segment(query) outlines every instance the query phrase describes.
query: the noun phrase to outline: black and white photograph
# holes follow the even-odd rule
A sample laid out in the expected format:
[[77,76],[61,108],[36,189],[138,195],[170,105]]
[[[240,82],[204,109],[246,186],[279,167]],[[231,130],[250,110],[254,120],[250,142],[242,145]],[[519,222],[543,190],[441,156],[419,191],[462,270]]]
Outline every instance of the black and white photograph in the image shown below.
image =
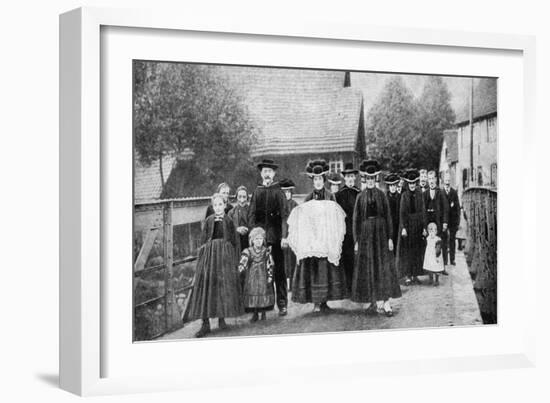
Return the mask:
[[258,66],[206,64],[133,59],[133,273],[133,342],[225,337],[237,337],[492,325],[497,324],[497,233],[498,147],[497,78]]

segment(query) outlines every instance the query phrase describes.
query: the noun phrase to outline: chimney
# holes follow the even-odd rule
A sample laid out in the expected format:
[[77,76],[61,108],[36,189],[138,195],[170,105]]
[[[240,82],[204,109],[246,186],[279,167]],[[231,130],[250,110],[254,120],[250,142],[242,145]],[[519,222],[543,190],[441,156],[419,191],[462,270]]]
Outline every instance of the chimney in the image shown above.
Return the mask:
[[346,71],[345,74],[344,83],[344,87],[351,87],[350,71]]

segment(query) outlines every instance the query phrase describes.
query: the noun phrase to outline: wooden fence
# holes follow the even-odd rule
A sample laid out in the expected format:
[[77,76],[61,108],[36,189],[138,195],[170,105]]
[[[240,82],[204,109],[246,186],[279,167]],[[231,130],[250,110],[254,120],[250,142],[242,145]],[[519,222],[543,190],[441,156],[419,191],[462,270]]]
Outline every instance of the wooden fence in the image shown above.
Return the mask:
[[183,199],[165,200],[136,204],[134,208],[134,255],[133,276],[134,320],[133,337],[134,341],[153,339],[182,326],[181,315],[192,284],[196,254],[200,237],[201,225],[210,198],[189,198]]
[[468,265],[474,281],[474,288],[484,323],[497,323],[497,191],[489,188],[470,188],[464,191],[462,198],[464,213],[467,223],[467,234],[466,253]]

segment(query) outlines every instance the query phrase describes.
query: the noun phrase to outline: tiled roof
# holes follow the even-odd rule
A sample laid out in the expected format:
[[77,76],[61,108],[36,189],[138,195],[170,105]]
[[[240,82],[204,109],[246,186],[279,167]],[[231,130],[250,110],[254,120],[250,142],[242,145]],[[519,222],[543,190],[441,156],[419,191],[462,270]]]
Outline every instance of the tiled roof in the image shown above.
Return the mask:
[[[134,180],[134,202],[137,203],[147,201],[155,200],[160,198],[162,191],[162,186],[158,160],[153,162],[150,166],[143,166],[136,157],[135,163]],[[166,181],[176,164],[176,158],[171,156],[165,156],[163,159],[163,174]]]
[[[474,84],[474,111],[473,115],[474,120],[483,116],[489,115],[497,112],[497,79],[488,79],[484,78],[482,79],[475,79]],[[468,98],[463,100],[463,104],[461,108],[458,108],[456,115],[456,124],[458,125],[466,123],[469,121],[470,107],[470,100],[469,96],[470,92],[468,92]]]
[[291,109],[286,105],[282,103],[265,112],[261,126],[261,133],[258,140],[258,144],[253,148],[252,156],[311,153],[354,151],[356,147],[357,137],[361,112],[362,98],[361,92],[352,88],[343,88],[336,90],[326,91],[310,99],[308,103],[299,108]]
[[458,130],[444,130],[444,139],[447,149],[447,160],[452,163],[458,161]]
[[253,121],[259,132],[257,144],[253,145],[252,156],[311,153],[355,151],[363,98],[362,91],[352,87],[343,88],[345,72],[262,68],[244,68],[236,69],[226,66],[223,72],[236,87],[240,89]]

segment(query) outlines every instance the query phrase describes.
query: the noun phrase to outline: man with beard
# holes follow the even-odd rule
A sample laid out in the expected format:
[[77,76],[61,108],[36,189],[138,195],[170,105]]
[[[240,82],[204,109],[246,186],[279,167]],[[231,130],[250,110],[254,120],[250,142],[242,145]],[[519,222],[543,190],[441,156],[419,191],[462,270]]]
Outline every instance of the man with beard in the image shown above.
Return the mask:
[[274,178],[278,165],[273,160],[265,159],[257,165],[262,179],[262,184],[259,185],[253,193],[250,203],[248,215],[248,219],[249,231],[256,227],[262,227],[266,233],[266,239],[267,245],[271,247],[272,255],[274,262],[274,279],[276,290],[276,301],[280,317],[287,314],[288,295],[287,294],[287,282],[284,265],[284,258],[282,250],[282,245],[286,236],[287,226],[282,224],[286,222],[288,212],[286,205],[285,196],[278,182],[274,182]]
[[354,265],[354,255],[353,222],[353,215],[356,199],[360,191],[355,185],[356,177],[359,171],[353,168],[353,163],[346,163],[345,168],[341,173],[344,178],[345,184],[335,195],[336,201],[342,208],[346,214],[345,222],[346,224],[346,231],[342,247],[342,257],[339,265],[344,269],[348,291],[351,292],[351,288]]
[[450,178],[449,174],[445,174],[443,191],[446,197],[448,212],[449,212],[448,223],[448,231],[444,233],[442,238],[443,242],[443,255],[444,265],[446,266],[450,259],[450,264],[454,266],[455,262],[456,235],[460,222],[460,212],[461,210],[459,198],[456,190],[450,186]]
[[[437,179],[435,171],[432,170],[428,172],[428,183],[429,185],[428,190],[423,193],[424,203],[426,211],[427,224],[434,222],[437,226],[437,235],[441,238],[447,230],[448,222],[448,204],[444,194],[437,186]],[[443,271],[442,274],[447,275],[447,271]]]

